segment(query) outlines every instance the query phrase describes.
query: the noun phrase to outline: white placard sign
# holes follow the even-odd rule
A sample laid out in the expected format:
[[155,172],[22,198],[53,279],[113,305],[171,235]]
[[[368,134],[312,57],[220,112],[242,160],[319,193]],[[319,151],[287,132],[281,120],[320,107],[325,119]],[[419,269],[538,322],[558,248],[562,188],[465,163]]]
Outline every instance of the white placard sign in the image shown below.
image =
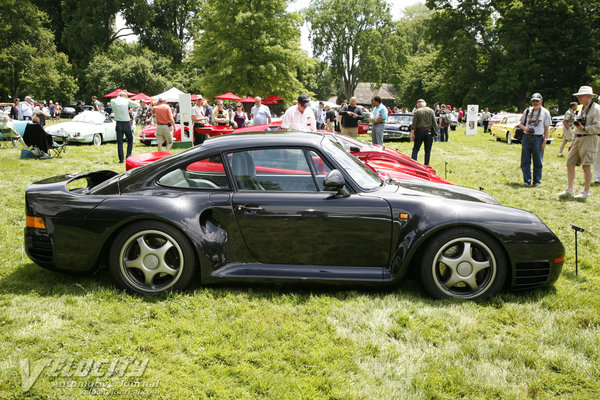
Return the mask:
[[[186,123],[189,128],[189,132],[193,132],[193,126],[191,118],[192,107],[191,102],[191,94],[179,94],[180,123],[182,124]],[[184,135],[185,130],[182,130],[181,141],[186,142],[192,141],[192,135],[188,133]]]
[[466,122],[466,135],[477,135],[478,119],[478,115],[479,105],[467,105]]

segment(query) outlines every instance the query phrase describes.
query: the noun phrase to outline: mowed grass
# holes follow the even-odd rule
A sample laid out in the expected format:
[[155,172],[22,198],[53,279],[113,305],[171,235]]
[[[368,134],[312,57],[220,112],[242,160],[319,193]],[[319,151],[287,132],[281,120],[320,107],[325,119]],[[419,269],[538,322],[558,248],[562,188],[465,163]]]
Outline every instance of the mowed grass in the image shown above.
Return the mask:
[[[184,292],[149,298],[129,295],[115,288],[105,270],[94,276],[54,273],[35,266],[23,251],[24,191],[29,183],[52,175],[101,169],[125,170],[123,164],[117,164],[116,145],[70,146],[62,159],[18,160],[18,150],[0,150],[2,224],[0,228],[0,399],[44,398],[79,399],[103,397],[169,399],[595,399],[600,398],[600,342],[599,239],[596,227],[600,221],[600,187],[595,187],[588,202],[560,201],[553,195],[567,185],[564,159],[557,158],[558,142],[546,147],[543,182],[540,188],[523,187],[519,163],[520,145],[493,142],[489,135],[466,137],[460,127],[446,143],[434,143],[431,164],[442,177],[447,163],[447,179],[457,184],[475,188],[482,187],[503,204],[535,212],[561,238],[566,248],[566,262],[560,278],[554,287],[519,293],[504,292],[485,303],[429,300],[417,282],[407,281],[396,290],[256,287],[204,287],[198,284]],[[70,359],[76,364],[86,360],[150,359],[143,377],[64,377],[44,371],[28,392],[23,392],[20,362],[29,359],[31,368],[42,359]],[[127,392],[96,395],[80,387],[64,387],[66,382],[112,384],[125,380],[153,386]],[[579,236],[579,273],[576,277],[572,222],[587,230]],[[391,147],[410,155],[411,143],[389,143]],[[146,146],[135,145],[134,154],[152,150]],[[579,169],[576,182],[580,188],[583,178]]]

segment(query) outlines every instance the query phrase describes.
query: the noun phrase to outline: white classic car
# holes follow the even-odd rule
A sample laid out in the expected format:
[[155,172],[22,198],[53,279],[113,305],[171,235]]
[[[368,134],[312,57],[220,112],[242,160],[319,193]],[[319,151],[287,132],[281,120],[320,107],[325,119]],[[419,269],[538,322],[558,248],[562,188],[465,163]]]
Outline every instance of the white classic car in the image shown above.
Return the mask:
[[103,113],[95,111],[84,111],[74,117],[72,121],[63,122],[46,128],[47,132],[52,135],[55,141],[60,142],[91,143],[98,146],[107,141],[116,141],[116,136],[115,123],[112,118]]

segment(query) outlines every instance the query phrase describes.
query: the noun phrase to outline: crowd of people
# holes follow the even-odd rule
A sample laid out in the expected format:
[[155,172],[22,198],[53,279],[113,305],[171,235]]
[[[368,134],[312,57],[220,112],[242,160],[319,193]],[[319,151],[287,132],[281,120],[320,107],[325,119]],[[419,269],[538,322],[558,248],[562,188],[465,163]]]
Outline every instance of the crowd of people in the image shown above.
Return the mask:
[[[351,98],[337,109],[321,101],[315,110],[311,108],[311,98],[302,93],[281,116],[281,127],[285,130],[307,131],[328,130],[356,138],[359,132],[359,123],[368,121],[371,128],[371,139],[374,144],[383,145],[384,126],[390,113],[413,114],[410,137],[413,142],[412,157],[416,161],[422,146],[424,147],[424,164],[429,165],[433,141],[448,142],[448,129],[454,120],[459,126],[466,122],[464,109],[444,104],[434,104],[433,108],[428,107],[424,99],[419,99],[413,109],[393,107],[386,107],[379,96],[374,96],[371,101],[372,109],[358,105],[356,96]],[[579,102],[572,102],[563,120],[564,133],[558,156],[562,158],[567,144],[571,143],[567,150],[567,188],[557,195],[562,198],[571,197],[584,200],[589,196],[592,183],[600,184],[600,157],[597,157],[600,132],[600,106],[592,100],[597,96],[589,86],[582,86],[575,95]],[[159,99],[156,105],[142,99],[139,103],[128,99],[126,90],[105,105],[92,95],[92,110],[111,114],[116,122],[117,142],[119,163],[131,155],[134,133],[137,125],[144,127],[151,124],[156,125],[156,136],[159,152],[165,144],[167,152],[171,150],[176,117],[179,113],[179,104],[170,105],[163,99]],[[521,168],[525,185],[541,186],[544,152],[552,123],[549,110],[543,106],[543,96],[539,93],[534,93],[531,98],[531,106],[524,110],[518,127],[523,133],[521,140]],[[207,100],[198,94],[191,117],[195,129],[210,125],[236,129],[251,125],[264,125],[267,131],[275,116],[258,96],[248,114],[242,102],[227,106],[220,99],[212,107]],[[10,106],[9,117],[15,120],[34,120],[43,127],[47,120],[59,120],[63,108],[57,101],[37,102],[27,95],[22,102],[18,97],[14,103],[3,104]],[[576,166],[581,166],[584,174],[584,187],[578,195],[574,194],[574,182]],[[488,132],[492,115],[488,108],[484,108],[479,117],[484,133]],[[193,143],[200,146],[207,136],[194,129]],[[75,107],[75,115],[84,111],[83,102],[78,101]],[[123,152],[123,141],[128,141],[127,150]],[[2,124],[10,123],[8,117],[3,119]]]

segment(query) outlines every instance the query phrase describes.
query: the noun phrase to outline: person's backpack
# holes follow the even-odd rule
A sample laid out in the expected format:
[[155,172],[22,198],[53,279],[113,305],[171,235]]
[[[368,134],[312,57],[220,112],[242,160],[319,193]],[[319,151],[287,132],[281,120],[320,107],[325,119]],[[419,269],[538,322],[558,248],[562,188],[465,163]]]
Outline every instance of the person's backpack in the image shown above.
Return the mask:
[[446,127],[450,126],[451,122],[451,117],[449,112],[444,112],[441,117],[442,124],[445,128]]

